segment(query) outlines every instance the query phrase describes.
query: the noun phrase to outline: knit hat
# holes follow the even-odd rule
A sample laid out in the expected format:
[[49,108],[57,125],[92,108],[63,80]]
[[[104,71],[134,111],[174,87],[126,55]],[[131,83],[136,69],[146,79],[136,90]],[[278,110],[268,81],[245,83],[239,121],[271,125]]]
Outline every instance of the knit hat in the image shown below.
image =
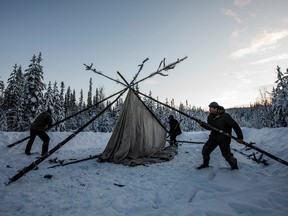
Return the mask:
[[220,107],[218,106],[220,105],[216,102],[211,102],[209,105],[209,107],[216,108]]

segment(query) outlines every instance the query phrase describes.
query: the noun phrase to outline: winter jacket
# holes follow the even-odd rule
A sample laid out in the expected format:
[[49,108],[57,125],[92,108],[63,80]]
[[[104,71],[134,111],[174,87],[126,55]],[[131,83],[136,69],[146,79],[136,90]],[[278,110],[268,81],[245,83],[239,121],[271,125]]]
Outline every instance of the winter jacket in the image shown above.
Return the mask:
[[181,134],[182,132],[180,128],[179,122],[175,119],[173,118],[172,117],[169,121],[170,128],[169,133],[170,134],[172,134],[176,135],[176,136]]
[[[225,132],[231,135],[232,133],[232,127],[235,132],[237,136],[237,139],[243,139],[243,136],[242,131],[237,122],[227,113],[226,114],[224,108],[221,108],[217,114],[209,114],[207,120],[208,124]],[[227,136],[216,131],[212,130],[211,132],[209,138],[215,140],[217,140],[219,142],[231,142],[231,138]],[[211,130],[211,129],[206,126],[203,125],[204,128],[210,130]]]
[[37,117],[32,123],[30,127],[30,129],[39,130],[45,130],[47,126],[50,127],[51,127],[52,123],[52,117],[50,112],[48,111],[44,111],[46,112],[43,112],[37,116]]

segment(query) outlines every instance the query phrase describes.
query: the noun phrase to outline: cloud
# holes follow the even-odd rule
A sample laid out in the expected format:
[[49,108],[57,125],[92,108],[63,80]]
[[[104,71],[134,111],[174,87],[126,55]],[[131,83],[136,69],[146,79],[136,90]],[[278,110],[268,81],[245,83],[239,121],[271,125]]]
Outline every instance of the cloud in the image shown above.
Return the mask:
[[230,9],[224,8],[221,9],[222,14],[226,15],[224,16],[232,17],[237,23],[241,23],[242,21],[239,17],[237,13],[236,13]]
[[273,48],[277,47],[279,40],[280,40],[288,36],[288,30],[284,29],[282,30],[277,30],[270,32],[266,32],[266,31],[261,34],[257,36],[253,39],[248,47],[243,48],[236,51],[230,55],[233,58],[238,58],[243,57],[250,54],[253,54],[265,51],[271,49],[275,49]]
[[240,34],[239,35],[239,31],[233,31],[230,37],[232,38],[230,39],[234,39],[234,40],[238,38],[239,38]]
[[[236,74],[235,74],[237,79],[239,80],[238,85],[240,87],[242,87],[246,85],[246,84],[250,84],[251,82],[250,78],[249,80],[249,75],[246,73],[238,73]],[[251,77],[251,74],[250,75]]]
[[237,7],[242,8],[249,4],[250,4],[251,0],[234,0],[234,3]]
[[242,34],[247,32],[247,28],[242,28],[244,29],[238,29],[232,32],[232,35],[231,33],[230,37],[232,40],[236,40],[241,37]]
[[251,62],[250,65],[260,64],[267,63],[272,61],[276,61],[281,60],[288,59],[288,53],[284,53],[279,55],[278,55],[270,57],[270,58],[263,59],[255,62]]
[[284,24],[288,24],[288,17],[284,17],[286,18],[282,18],[282,21]]

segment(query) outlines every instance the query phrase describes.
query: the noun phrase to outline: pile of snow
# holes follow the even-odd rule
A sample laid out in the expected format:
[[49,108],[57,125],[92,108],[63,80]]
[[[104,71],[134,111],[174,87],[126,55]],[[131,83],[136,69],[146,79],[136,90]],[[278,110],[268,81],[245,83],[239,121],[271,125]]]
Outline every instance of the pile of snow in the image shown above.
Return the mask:
[[[26,131],[22,133],[10,132],[0,132],[0,215],[11,215],[16,216],[35,215],[39,216],[43,215],[107,215],[111,216],[124,215],[195,215],[199,216],[234,215],[272,215],[283,216],[288,214],[288,167],[268,157],[264,156],[270,165],[259,164],[236,152],[234,154],[238,160],[240,169],[231,171],[227,163],[222,157],[218,148],[211,154],[211,167],[201,170],[194,169],[202,162],[201,151],[203,145],[187,143],[180,145],[178,154],[172,161],[144,166],[131,167],[110,163],[98,163],[95,159],[73,164],[51,168],[55,161],[63,160],[68,163],[74,159],[80,159],[101,153],[104,149],[111,135],[110,133],[100,133],[84,132],[79,134],[73,139],[39,165],[37,170],[33,170],[18,180],[6,186],[7,181],[20,170],[34,161],[41,151],[41,141],[37,138],[34,143],[32,150],[35,154],[27,157],[24,153],[25,146],[27,141],[11,148],[5,146],[29,135]],[[256,142],[256,146],[284,160],[288,161],[288,128],[270,129],[272,128],[254,129],[242,128],[246,142]],[[179,140],[200,141],[206,141],[209,133],[205,131],[184,133],[178,137]],[[50,149],[72,133],[64,132],[48,132],[51,138]],[[244,146],[232,141],[231,148],[243,149]]]

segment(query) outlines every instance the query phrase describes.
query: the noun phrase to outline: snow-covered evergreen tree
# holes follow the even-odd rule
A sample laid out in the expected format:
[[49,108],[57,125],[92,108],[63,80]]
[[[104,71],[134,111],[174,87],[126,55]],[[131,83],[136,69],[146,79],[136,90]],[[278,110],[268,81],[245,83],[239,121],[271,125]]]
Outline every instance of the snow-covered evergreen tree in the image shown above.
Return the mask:
[[[85,124],[88,120],[89,119],[88,116],[89,115],[88,112],[82,112],[82,113],[76,116],[78,125],[81,126]],[[83,91],[81,88],[80,95],[78,105],[77,109],[79,110],[77,111],[80,111],[86,108],[86,106],[84,100]],[[88,131],[90,130],[90,127],[88,127],[83,130]]]
[[15,63],[13,71],[8,79],[8,84],[4,94],[3,106],[3,110],[6,116],[7,131],[20,131],[21,129],[22,119],[22,115],[23,109],[22,111],[23,93],[24,79],[21,66],[18,67]]
[[[160,103],[156,103],[155,106],[156,106],[155,109],[154,114],[155,112],[156,117],[160,120],[163,125],[165,124],[163,123],[167,121],[167,119],[164,119],[163,116],[163,107]],[[156,100],[159,100],[158,96],[157,98],[156,96]]]
[[113,115],[110,117],[113,117],[114,122],[116,122],[119,116],[123,106],[124,102],[122,97],[121,97],[116,101],[113,111]]
[[260,110],[256,113],[259,113],[259,128],[266,127],[274,127],[274,121],[272,109],[272,102],[271,93],[268,93],[267,88],[265,87],[259,90],[260,94],[258,101],[256,102],[256,106],[259,106]]
[[71,105],[71,89],[69,85],[65,94],[64,101],[65,117],[67,117],[71,115],[70,107]]
[[[206,122],[207,116],[203,110],[194,106],[189,105],[188,101],[186,99],[185,105],[183,104],[179,106],[180,111],[184,112],[185,113],[189,116],[193,117],[197,119],[200,119]],[[181,127],[183,131],[202,130],[204,129],[198,125],[195,120],[190,119],[192,118],[182,116],[181,119],[182,117]]]
[[4,96],[4,90],[5,86],[3,81],[1,79],[0,82],[0,131],[4,131],[5,130],[6,132],[7,128],[6,121],[6,116],[4,112],[3,104]]
[[92,78],[90,78],[89,83],[89,89],[87,99],[87,106],[89,106],[87,107],[92,106],[92,87],[93,83],[92,82]]
[[[103,115],[101,115],[97,120],[93,122],[92,126],[92,130],[94,131],[98,131],[103,132],[103,129],[108,126],[106,124],[104,121],[104,119],[106,119],[110,116],[107,114]],[[105,102],[100,103],[99,104],[100,100],[101,101],[105,99],[104,91],[102,87],[98,89],[98,93],[96,101],[99,101],[97,102],[98,104],[99,102],[98,106],[96,106],[96,110],[97,111],[93,112],[93,116],[102,111],[106,106],[105,107]],[[107,100],[106,103],[108,103]],[[111,114],[111,111],[110,112]]]
[[[169,128],[168,119],[170,114],[171,116],[171,108],[170,110],[167,106],[163,106],[163,115],[161,119],[162,124],[164,125],[167,130]],[[165,104],[169,106],[169,102],[167,97],[165,103]]]
[[111,131],[113,131],[114,128],[118,119],[123,106],[124,102],[122,97],[120,97],[112,106],[110,110],[110,117],[109,115],[111,127]]
[[[70,109],[72,114],[74,114],[79,111],[77,105],[76,95],[76,91],[74,90],[72,91],[71,100],[71,104]],[[78,128],[80,125],[78,121],[80,119],[74,118],[73,118],[70,120],[72,129],[73,130],[79,129]]]
[[272,108],[276,128],[277,127],[287,127],[288,125],[288,108],[287,110],[288,104],[288,68],[285,73],[284,75],[281,70],[281,69],[278,65],[277,68],[277,79],[276,81],[277,85],[273,92],[272,104]]
[[[97,120],[98,124],[97,131],[102,132],[111,132],[113,128],[113,123],[111,117],[112,110],[110,106],[110,108],[104,112],[100,117],[99,115],[98,122]],[[110,104],[109,100],[108,102],[107,100],[106,105],[104,108]]]
[[84,107],[83,108],[84,102],[83,89],[81,89],[80,92],[79,102],[78,105],[80,110],[82,110]]
[[254,115],[251,108],[249,107],[244,108],[244,107],[242,108],[231,108],[226,110],[226,112],[230,114],[234,120],[238,123],[240,127],[252,127],[252,119]]
[[[174,110],[169,109],[169,115],[173,115],[175,119],[179,120],[178,115],[178,113]],[[175,101],[173,97],[170,102],[170,107],[177,109],[176,108]]]
[[143,99],[146,101],[144,101],[146,105],[149,109],[150,110],[153,112],[155,111],[156,107],[156,106],[153,100],[151,99],[149,99],[154,97],[152,97],[152,93],[150,89],[148,97],[149,96],[151,98],[145,98]]
[[[189,131],[189,118],[185,117],[186,116],[180,115],[178,113],[178,115],[177,119],[180,120],[179,123],[182,131]],[[181,102],[180,101],[179,110],[180,111],[187,114],[188,112],[188,110],[186,106],[183,106],[185,105]]]
[[[52,118],[53,116],[53,121],[54,123],[58,122],[63,119],[65,118],[64,101],[62,97],[61,99],[61,95],[58,88],[57,82],[55,80],[54,85],[52,90],[53,100],[53,113]],[[62,131],[65,130],[65,124],[63,123],[61,123],[55,127],[54,130],[58,131]]]
[[41,110],[42,112],[50,108],[53,108],[55,106],[54,93],[52,87],[51,81],[49,81],[48,85],[47,90],[44,94],[43,103],[42,110]]
[[[69,86],[65,95],[65,101],[64,105],[65,109],[65,117],[69,117],[77,112],[76,95],[75,91],[74,89],[71,93],[71,89],[70,86]],[[78,128],[77,118],[69,118],[65,123],[66,130],[74,130]]]
[[4,97],[4,90],[5,86],[3,80],[0,80],[0,105],[2,105]]
[[[60,106],[62,107],[57,110],[60,110],[58,115],[57,113],[57,117],[61,118],[61,120],[65,118],[66,117],[65,114],[66,110],[65,109],[65,85],[63,81],[60,83],[60,87],[59,102],[59,106]],[[65,126],[65,122],[64,122],[60,124],[59,127],[57,125],[56,130],[64,131],[66,130]],[[57,112],[59,111],[54,110]],[[54,108],[57,109],[57,108],[58,107]]]
[[24,91],[23,112],[23,118],[25,122],[24,129],[28,129],[29,126],[33,119],[39,114],[41,110],[40,109],[43,105],[43,92],[45,89],[45,85],[43,81],[43,68],[41,65],[42,58],[41,51],[38,56],[33,55],[30,66],[25,70],[24,79],[25,77]]

